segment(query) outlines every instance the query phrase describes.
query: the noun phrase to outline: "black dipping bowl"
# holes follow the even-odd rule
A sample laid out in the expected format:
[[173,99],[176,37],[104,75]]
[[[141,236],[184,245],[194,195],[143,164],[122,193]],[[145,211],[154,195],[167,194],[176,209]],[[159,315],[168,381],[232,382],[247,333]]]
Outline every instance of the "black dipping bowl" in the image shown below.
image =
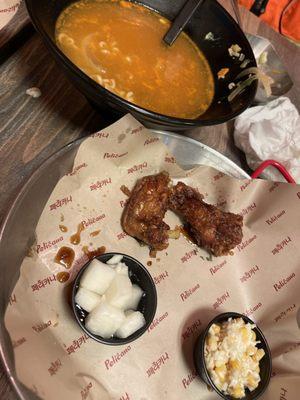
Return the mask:
[[114,255],[119,254],[123,256],[123,261],[128,267],[130,280],[133,284],[137,284],[145,292],[141,299],[137,311],[143,313],[146,323],[143,327],[125,339],[114,337],[107,339],[102,338],[101,336],[95,335],[86,329],[84,323],[88,313],[75,303],[75,296],[79,287],[81,277],[85,269],[89,267],[90,261],[80,270],[74,282],[72,294],[72,305],[75,316],[78,323],[88,336],[101,343],[111,345],[123,345],[133,341],[140,337],[147,330],[154,318],[157,306],[157,294],[154,282],[151,276],[145,267],[138,261],[132,257],[118,252],[113,252],[109,253],[105,253],[95,258],[104,263],[105,263]]
[[[36,29],[41,35],[47,47],[59,65],[79,91],[83,93],[93,106],[100,110],[110,114],[112,119],[116,119],[126,113],[130,113],[149,128],[158,129],[175,130],[179,131],[199,126],[220,124],[229,120],[242,113],[252,102],[255,96],[257,85],[257,80],[249,86],[230,103],[226,100],[230,92],[228,86],[242,70],[239,61],[229,56],[228,49],[234,44],[239,44],[246,59],[250,60],[247,67],[256,67],[255,58],[249,43],[242,31],[234,20],[216,0],[206,0],[202,6],[197,10],[185,29],[190,36],[203,52],[209,63],[215,80],[215,95],[212,103],[208,110],[196,119],[183,119],[165,116],[142,108],[123,99],[107,90],[86,75],[69,60],[59,49],[55,43],[55,25],[58,17],[64,8],[75,1],[73,0],[26,0],[28,12]],[[142,0],[137,2],[153,9],[172,21],[187,0]],[[229,68],[229,72],[224,79],[217,79],[217,73],[222,68]],[[205,40],[205,36],[211,31],[217,40]],[[112,109],[115,113],[111,115]]]
[[[232,396],[226,395],[217,388],[210,377],[205,362],[204,351],[205,341],[208,331],[212,324],[217,323],[222,323],[230,318],[242,318],[247,323],[255,324],[251,319],[241,314],[233,312],[228,312],[217,315],[207,326],[206,329],[202,332],[197,341],[194,351],[194,361],[197,372],[205,383],[212,387],[223,399],[231,400],[235,399]],[[257,348],[262,348],[265,352],[265,356],[259,361],[261,380],[257,388],[251,392],[247,390],[243,400],[254,400],[259,398],[267,388],[270,380],[272,367],[271,354],[267,341],[260,329],[257,326],[254,330],[257,338],[261,343],[257,344]]]

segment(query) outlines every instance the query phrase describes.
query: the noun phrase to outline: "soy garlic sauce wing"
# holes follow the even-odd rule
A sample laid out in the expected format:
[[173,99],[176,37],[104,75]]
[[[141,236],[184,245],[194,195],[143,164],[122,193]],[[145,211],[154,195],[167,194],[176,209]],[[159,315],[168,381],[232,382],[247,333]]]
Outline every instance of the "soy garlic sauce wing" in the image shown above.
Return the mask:
[[163,220],[168,207],[168,203],[170,194],[170,190],[169,186],[170,180],[168,173],[162,172],[156,175],[152,175],[141,178],[136,184],[126,205],[122,217],[122,226],[125,232],[149,245],[151,250],[162,250],[168,247],[168,231],[170,228]]
[[208,204],[203,201],[203,196],[195,189],[186,185],[178,181],[177,185],[172,188],[170,198],[170,209],[180,215],[186,223],[188,229],[198,246],[205,248],[216,256],[226,255],[235,247],[242,242],[243,235],[242,231],[243,221],[243,217],[229,212],[224,212],[212,205]]

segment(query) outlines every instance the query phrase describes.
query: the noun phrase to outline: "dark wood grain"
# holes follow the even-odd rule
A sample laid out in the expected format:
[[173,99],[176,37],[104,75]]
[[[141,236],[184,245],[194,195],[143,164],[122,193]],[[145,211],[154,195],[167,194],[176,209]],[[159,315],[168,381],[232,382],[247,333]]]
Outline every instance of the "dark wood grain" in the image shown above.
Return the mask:
[[[37,34],[26,38],[24,44],[13,48],[9,56],[0,63],[0,183],[1,190],[0,203],[0,217],[8,209],[9,203],[33,171],[47,158],[63,146],[78,138],[100,129],[107,124],[106,116],[97,114],[91,107],[86,100],[67,80],[56,65],[42,43]],[[300,99],[299,92],[300,86],[299,77],[296,70],[299,64],[300,50],[293,44],[289,42],[271,29],[246,10],[242,10],[243,25],[246,31],[255,34],[259,34],[271,40],[279,54],[283,59],[294,82],[294,86],[288,95],[300,110]],[[246,168],[244,155],[234,145],[232,133],[233,129],[233,122],[226,124],[192,130],[185,134],[194,138],[221,152],[240,165]],[[1,36],[3,46],[7,43],[13,43],[14,33],[22,32],[22,27],[29,26],[26,11],[22,8],[19,15],[13,19],[15,26],[8,26],[4,32],[6,39]],[[4,372],[0,365],[0,400],[16,400]],[[34,86],[40,88],[42,93],[41,97],[35,99],[25,94],[27,89]],[[226,0],[220,2],[226,5]]]
[[[81,136],[88,134],[102,126],[105,119],[95,113],[82,95],[68,82],[52,59],[37,34],[1,67],[1,84],[0,91],[1,103],[0,118],[2,122],[0,129],[0,151],[1,157],[0,180],[6,187],[0,199],[0,209],[4,209],[8,200],[23,181],[48,157],[63,146]],[[42,93],[39,98],[32,98],[26,94],[26,90],[32,87],[38,87]]]
[[2,63],[23,45],[34,33],[34,29],[30,21],[25,5],[24,0],[20,5],[17,12],[8,24],[1,30],[0,37],[0,64]]

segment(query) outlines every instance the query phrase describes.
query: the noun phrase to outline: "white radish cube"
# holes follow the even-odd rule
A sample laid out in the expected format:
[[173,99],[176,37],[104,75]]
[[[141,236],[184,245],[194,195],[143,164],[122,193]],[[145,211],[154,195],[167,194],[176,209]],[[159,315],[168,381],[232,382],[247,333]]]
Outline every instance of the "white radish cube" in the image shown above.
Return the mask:
[[132,296],[128,303],[127,304],[127,309],[136,310],[137,310],[138,306],[139,303],[144,292],[142,290],[138,285],[133,284],[132,287]]
[[101,301],[101,296],[96,293],[86,289],[82,287],[80,287],[77,292],[75,298],[75,302],[81,307],[88,312],[91,312]]
[[138,311],[137,311],[130,313],[128,312],[124,321],[121,326],[120,326],[116,332],[116,336],[120,338],[124,339],[131,335],[138,330],[144,326],[146,322],[144,317],[142,313]]
[[92,333],[100,336],[104,338],[109,338],[113,336],[116,331],[121,325],[125,319],[125,315],[123,311],[103,301],[88,315],[85,321],[85,327]]
[[84,272],[81,278],[80,282],[80,286],[91,291],[95,292],[100,295],[104,294],[110,285],[114,278],[116,274],[115,270],[111,268],[105,264],[101,262],[96,259],[94,259],[87,268]]
[[115,273],[117,273],[129,276],[129,273],[128,266],[124,263],[121,262],[117,264],[113,264],[109,266],[117,272]]
[[109,265],[113,265],[117,264],[122,261],[123,257],[122,255],[115,255],[111,257],[111,258],[105,263]]
[[128,276],[128,266],[124,263],[119,263],[116,267],[115,269],[116,273]]
[[107,302],[116,307],[120,308],[124,310],[128,308],[127,306],[132,296],[132,285],[129,277],[122,274],[116,274],[116,275],[106,293],[105,292]]

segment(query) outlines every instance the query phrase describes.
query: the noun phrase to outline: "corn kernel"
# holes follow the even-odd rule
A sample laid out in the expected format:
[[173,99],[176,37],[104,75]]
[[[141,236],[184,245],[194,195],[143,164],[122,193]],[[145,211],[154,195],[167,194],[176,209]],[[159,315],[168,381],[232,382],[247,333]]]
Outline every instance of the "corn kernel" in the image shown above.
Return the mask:
[[211,327],[213,333],[215,334],[219,334],[221,329],[219,325],[215,324],[214,323]]
[[258,386],[258,383],[256,379],[250,374],[248,374],[247,379],[247,385],[249,388],[253,390],[254,389]]
[[250,338],[249,336],[251,336],[248,334],[252,332],[250,331],[245,327],[242,327],[240,330],[240,331],[242,335],[242,339],[244,343],[247,343],[248,342]]
[[243,386],[239,385],[238,385],[232,389],[230,395],[235,398],[241,398],[245,396],[245,392]]
[[210,351],[211,350],[217,350],[217,341],[215,337],[210,335],[209,334],[206,340],[207,344],[207,345]]
[[228,364],[229,364],[229,368],[232,370],[239,370],[240,368],[240,363],[239,361],[235,359],[231,359]]
[[255,365],[254,372],[255,372],[259,374],[260,372],[260,368],[258,364],[256,367]]
[[242,356],[241,360],[244,365],[246,363],[248,359],[248,356],[245,352]]
[[253,360],[258,362],[262,359],[265,354],[264,350],[262,349],[258,349],[257,351],[252,357]]
[[257,349],[256,347],[252,345],[253,346],[249,346],[247,350],[247,355],[252,356],[256,354],[257,353]]
[[219,378],[222,383],[225,382],[226,375],[227,373],[227,369],[225,364],[223,364],[215,368],[215,371]]

